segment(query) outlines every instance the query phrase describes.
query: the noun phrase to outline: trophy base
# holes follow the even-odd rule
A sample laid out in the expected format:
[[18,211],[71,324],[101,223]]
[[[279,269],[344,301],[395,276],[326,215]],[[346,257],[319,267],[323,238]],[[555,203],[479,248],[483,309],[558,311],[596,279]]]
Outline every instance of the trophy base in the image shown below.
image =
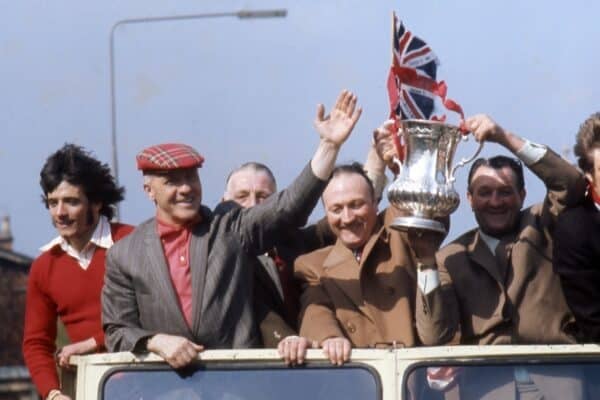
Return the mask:
[[442,223],[438,221],[430,219],[418,217],[396,217],[390,226],[394,229],[402,231],[406,231],[410,229],[425,230],[434,231],[446,234],[447,233],[446,229]]

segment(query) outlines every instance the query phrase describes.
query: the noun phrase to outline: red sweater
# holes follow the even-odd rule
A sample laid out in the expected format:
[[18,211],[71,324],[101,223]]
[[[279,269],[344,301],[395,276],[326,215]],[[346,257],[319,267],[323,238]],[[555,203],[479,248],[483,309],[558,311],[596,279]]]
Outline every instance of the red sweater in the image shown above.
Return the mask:
[[[72,343],[88,339],[93,337],[101,350],[104,346],[104,335],[101,322],[101,292],[104,281],[106,249],[97,247],[88,268],[84,271],[75,259],[64,252],[58,245],[42,254],[33,261],[28,279],[23,346],[23,354],[33,382],[44,399],[52,389],[60,388],[54,356],[56,335],[57,316],[63,322]],[[120,224],[111,224],[112,241],[117,241],[132,231],[132,226]]]

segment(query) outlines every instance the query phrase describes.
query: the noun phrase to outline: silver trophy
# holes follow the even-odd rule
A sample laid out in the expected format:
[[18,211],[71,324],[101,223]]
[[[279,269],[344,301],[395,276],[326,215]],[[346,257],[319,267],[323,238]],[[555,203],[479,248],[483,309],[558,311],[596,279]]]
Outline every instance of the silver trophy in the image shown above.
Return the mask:
[[462,133],[458,127],[435,121],[423,120],[402,120],[400,124],[399,134],[404,141],[405,151],[404,161],[395,160],[400,170],[397,179],[388,187],[388,200],[394,206],[406,214],[393,220],[391,227],[399,230],[418,229],[435,231],[446,233],[445,226],[434,218],[446,217],[456,210],[460,202],[460,198],[453,185],[456,170],[474,160],[482,150],[483,141],[472,157],[463,159],[452,168],[452,162],[458,143],[462,140],[467,140],[467,136]]

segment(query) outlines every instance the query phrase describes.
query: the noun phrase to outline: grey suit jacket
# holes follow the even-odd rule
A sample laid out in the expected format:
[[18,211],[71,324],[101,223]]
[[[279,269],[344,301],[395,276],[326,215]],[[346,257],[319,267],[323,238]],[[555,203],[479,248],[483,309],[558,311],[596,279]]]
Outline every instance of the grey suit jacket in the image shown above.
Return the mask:
[[242,348],[257,345],[259,340],[252,304],[252,263],[248,256],[260,254],[273,246],[276,239],[288,228],[304,226],[326,183],[313,175],[309,164],[289,188],[273,196],[263,204],[247,209],[226,205],[218,207],[213,213],[202,207],[203,220],[193,229],[190,247],[190,263],[193,293],[193,320],[190,328],[185,321],[169,276],[168,268],[153,218],[140,225],[134,232],[113,246],[108,253],[105,280],[102,295],[103,326],[106,334],[105,342],[109,351],[130,351],[143,350],[143,340],[157,333],[163,333],[182,336],[210,348]]

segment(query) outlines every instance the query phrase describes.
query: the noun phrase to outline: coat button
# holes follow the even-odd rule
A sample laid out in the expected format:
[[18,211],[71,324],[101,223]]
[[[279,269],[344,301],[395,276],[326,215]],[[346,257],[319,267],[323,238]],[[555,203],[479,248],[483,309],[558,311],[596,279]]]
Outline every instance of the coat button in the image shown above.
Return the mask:
[[356,330],[356,328],[352,323],[348,323],[347,326],[348,330],[350,333],[354,333]]

